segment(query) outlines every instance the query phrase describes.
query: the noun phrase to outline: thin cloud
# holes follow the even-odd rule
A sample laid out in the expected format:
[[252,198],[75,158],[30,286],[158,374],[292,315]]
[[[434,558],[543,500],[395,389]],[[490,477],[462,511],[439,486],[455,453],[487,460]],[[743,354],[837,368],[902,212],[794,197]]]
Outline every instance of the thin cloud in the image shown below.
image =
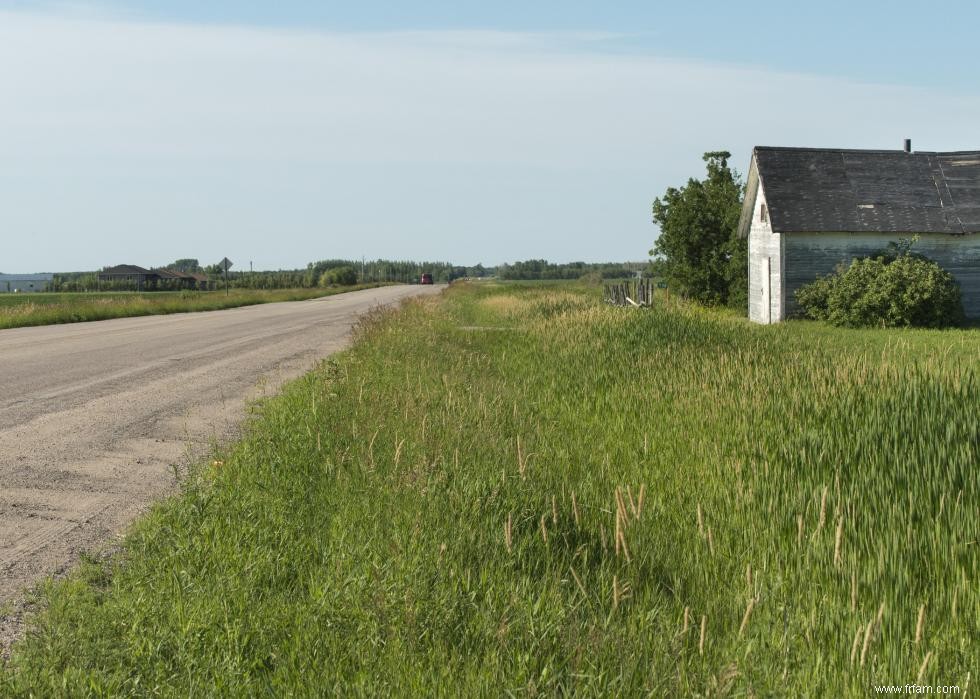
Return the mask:
[[[89,246],[54,258],[26,243],[15,243],[4,269],[67,269],[98,266],[114,255],[153,263],[174,247],[214,255],[243,244],[268,266],[293,266],[321,256],[390,255],[490,262],[535,256],[563,259],[642,258],[656,233],[649,222],[649,202],[665,188],[701,172],[700,152],[729,147],[743,168],[753,144],[898,147],[910,135],[918,148],[976,148],[965,140],[980,114],[980,99],[913,88],[871,85],[815,76],[603,50],[616,36],[453,31],[357,34],[153,23],[128,20],[0,12],[0,131],[0,178],[10,186],[0,214],[0,226],[50,238],[88,236]],[[60,205],[38,216],[38,203],[56,195]]]

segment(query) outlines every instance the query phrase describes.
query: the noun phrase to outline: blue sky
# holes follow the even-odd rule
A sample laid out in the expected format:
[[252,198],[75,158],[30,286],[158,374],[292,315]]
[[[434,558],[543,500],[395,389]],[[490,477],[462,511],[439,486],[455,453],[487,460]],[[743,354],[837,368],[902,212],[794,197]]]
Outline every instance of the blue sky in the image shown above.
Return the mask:
[[0,179],[0,272],[84,270],[124,262],[154,266],[187,255],[208,262],[225,257],[261,268],[295,267],[325,257],[437,258],[472,265],[543,256],[558,261],[643,259],[656,235],[649,203],[667,187],[702,173],[701,152],[727,148],[742,171],[754,144],[897,148],[906,136],[921,150],[976,149],[980,102],[972,36],[980,11],[967,3],[945,3],[940,13],[920,3],[811,3],[357,2],[0,2]]

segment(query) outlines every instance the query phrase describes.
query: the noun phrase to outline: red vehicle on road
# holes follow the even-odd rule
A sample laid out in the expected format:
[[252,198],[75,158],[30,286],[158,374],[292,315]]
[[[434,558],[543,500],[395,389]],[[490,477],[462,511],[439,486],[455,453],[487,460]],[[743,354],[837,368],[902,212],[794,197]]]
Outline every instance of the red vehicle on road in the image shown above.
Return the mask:
[[421,275],[421,279],[420,283],[424,285],[430,285],[434,283],[433,278],[431,273],[424,273]]

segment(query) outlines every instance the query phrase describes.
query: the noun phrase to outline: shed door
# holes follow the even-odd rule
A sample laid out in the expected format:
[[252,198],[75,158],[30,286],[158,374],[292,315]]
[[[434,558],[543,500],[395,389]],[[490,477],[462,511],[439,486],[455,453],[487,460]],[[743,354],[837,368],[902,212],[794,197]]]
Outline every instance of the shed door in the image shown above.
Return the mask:
[[763,280],[762,293],[762,317],[766,323],[772,323],[772,314],[771,293],[772,289],[771,264],[771,257],[766,257],[765,276]]

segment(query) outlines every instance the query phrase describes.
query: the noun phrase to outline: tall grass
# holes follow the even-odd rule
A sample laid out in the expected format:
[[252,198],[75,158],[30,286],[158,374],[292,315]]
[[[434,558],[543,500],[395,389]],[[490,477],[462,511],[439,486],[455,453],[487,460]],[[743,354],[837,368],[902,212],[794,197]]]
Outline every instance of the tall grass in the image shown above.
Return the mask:
[[222,291],[202,292],[193,291],[138,293],[133,292],[0,294],[0,329],[99,320],[126,317],[215,310],[274,302],[305,300],[359,289],[376,287],[383,284],[367,284],[350,287],[303,289],[258,290],[235,289],[227,293]]
[[131,532],[122,554],[42,590],[40,614],[0,683],[8,693],[147,694],[510,694],[828,696],[869,694],[872,684],[976,683],[980,613],[977,579],[980,526],[980,332],[833,332],[806,322],[761,329],[727,316],[683,306],[636,311],[601,306],[593,292],[559,288],[464,286],[367,319],[354,348],[259,406],[245,441],[189,474],[183,495],[160,506]]

